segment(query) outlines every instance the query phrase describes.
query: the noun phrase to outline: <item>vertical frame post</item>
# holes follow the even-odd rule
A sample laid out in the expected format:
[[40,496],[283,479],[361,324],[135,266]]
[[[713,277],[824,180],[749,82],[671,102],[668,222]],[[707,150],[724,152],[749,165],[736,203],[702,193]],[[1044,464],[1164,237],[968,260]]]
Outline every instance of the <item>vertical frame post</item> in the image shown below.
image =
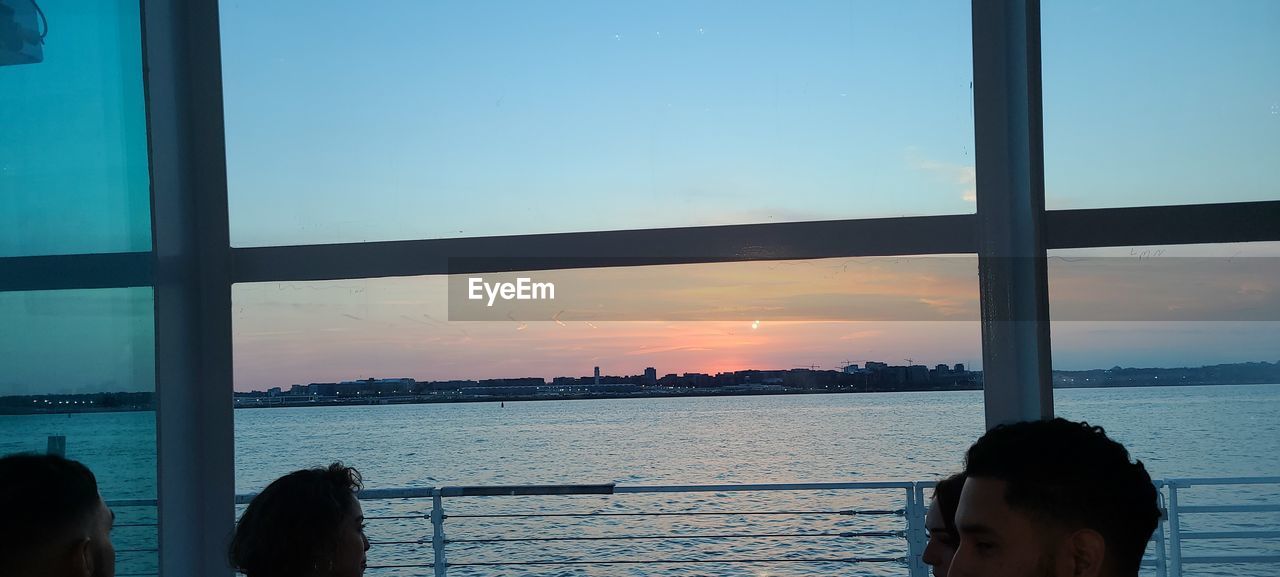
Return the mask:
[[160,574],[167,577],[228,577],[233,573],[226,560],[227,542],[234,526],[234,456],[229,245],[218,13],[217,0],[144,0],[142,14],[144,69],[151,168],[156,340],[156,397]]
[[1039,0],[972,0],[972,18],[978,235],[985,408],[987,427],[1009,422],[1049,418],[1053,416],[1046,253],[1043,238],[1044,203]]

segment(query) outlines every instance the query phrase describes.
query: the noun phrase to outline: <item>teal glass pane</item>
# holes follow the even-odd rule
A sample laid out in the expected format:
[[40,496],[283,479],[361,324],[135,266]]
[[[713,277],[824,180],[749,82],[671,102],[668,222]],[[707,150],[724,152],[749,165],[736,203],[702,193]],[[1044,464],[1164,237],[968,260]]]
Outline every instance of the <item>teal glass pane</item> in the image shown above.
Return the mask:
[[40,0],[49,25],[40,63],[0,65],[0,257],[86,253],[147,251],[151,248],[149,175],[141,52],[140,19],[138,2]]
[[220,3],[231,241],[234,246],[288,245],[970,213],[974,212],[971,7],[966,0],[893,2],[781,1],[636,2],[394,1],[354,9],[349,2],[285,0],[273,3]]
[[117,550],[117,574],[156,574],[156,507],[112,504],[123,499],[156,499],[156,438],[153,394],[155,390],[153,296],[152,288],[106,289],[22,292],[0,292],[0,391],[0,455],[21,452],[44,452],[61,438],[66,456],[84,463],[95,473],[101,494],[118,518],[111,537]]
[[1046,205],[1049,209],[1096,208],[1280,200],[1280,91],[1280,3],[1268,0],[1150,2],[1145,0],[1054,0],[1042,2],[1044,161]]

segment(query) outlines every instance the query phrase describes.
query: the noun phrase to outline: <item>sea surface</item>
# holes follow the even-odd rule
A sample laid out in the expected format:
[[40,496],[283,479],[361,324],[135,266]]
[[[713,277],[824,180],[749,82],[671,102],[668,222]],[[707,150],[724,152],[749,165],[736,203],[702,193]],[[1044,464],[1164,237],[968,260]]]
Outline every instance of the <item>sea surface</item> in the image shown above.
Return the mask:
[[[361,470],[368,488],[486,485],[617,483],[621,486],[933,480],[960,469],[964,450],[983,430],[981,391],[557,401],[251,409],[236,410],[237,493],[257,492],[273,479],[294,469],[341,461]],[[906,540],[891,533],[904,529],[905,490],[875,490],[663,493],[596,496],[446,498],[449,575],[718,576],[905,575]],[[1058,390],[1054,401],[1059,415],[1103,426],[1158,478],[1280,476],[1280,385]],[[48,435],[66,435],[68,455],[93,467],[107,499],[155,498],[154,414],[140,412],[0,417],[0,453],[44,449]],[[369,575],[430,575],[431,548],[430,499],[366,501],[371,542]],[[115,533],[122,575],[155,572],[153,508],[118,508],[122,523]],[[1195,487],[1179,491],[1181,505],[1280,503],[1280,486]],[[1182,515],[1183,531],[1280,529],[1280,513]],[[1212,540],[1184,540],[1183,555],[1280,554],[1280,540]],[[1277,565],[1187,565],[1183,575],[1263,577],[1280,574]]]

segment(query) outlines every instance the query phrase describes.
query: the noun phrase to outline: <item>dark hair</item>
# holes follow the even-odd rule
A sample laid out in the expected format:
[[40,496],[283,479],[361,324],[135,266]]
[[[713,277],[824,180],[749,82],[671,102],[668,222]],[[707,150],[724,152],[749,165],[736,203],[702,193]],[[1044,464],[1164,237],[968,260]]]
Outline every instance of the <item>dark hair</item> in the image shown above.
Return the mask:
[[15,454],[0,458],[0,568],[22,566],[30,561],[28,557],[70,528],[86,522],[97,510],[100,498],[96,479],[90,470],[79,462],[54,455],[26,454]]
[[1007,482],[1004,498],[1011,508],[1027,511],[1035,518],[1072,529],[1088,528],[1099,532],[1105,540],[1107,555],[1118,570],[1136,575],[1148,541],[1159,521],[1161,514],[1152,480],[1141,461],[1131,462],[1128,451],[1119,443],[1107,437],[1103,428],[1056,418],[1052,420],[1025,422],[1000,426],[989,431],[967,451],[965,473],[971,477],[993,478]]
[[229,549],[229,559],[233,568],[251,577],[298,577],[312,573],[337,548],[340,524],[352,511],[356,492],[363,488],[361,475],[354,469],[336,462],[325,468],[314,468],[295,471],[274,481],[252,500],[237,523]]
[[938,482],[935,487],[933,496],[937,503],[947,531],[954,536],[958,536],[955,518],[956,512],[966,477],[965,473],[961,472],[950,476]]

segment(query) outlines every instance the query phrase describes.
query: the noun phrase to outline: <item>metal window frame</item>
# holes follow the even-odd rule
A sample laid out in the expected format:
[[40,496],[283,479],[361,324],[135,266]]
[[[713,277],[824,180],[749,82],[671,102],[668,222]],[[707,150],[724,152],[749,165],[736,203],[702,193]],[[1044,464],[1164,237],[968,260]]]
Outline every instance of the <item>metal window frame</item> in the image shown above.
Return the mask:
[[976,191],[979,226],[979,272],[982,336],[984,407],[988,427],[1009,422],[1053,417],[1048,285],[1044,233],[1044,193],[1039,2],[1035,0],[973,1],[972,8],[974,74]]
[[984,370],[987,374],[986,413],[988,424],[1052,415],[1052,390],[1046,382],[1049,373],[1046,250],[1063,248],[1280,241],[1280,201],[1057,211],[1044,210],[1040,103],[1039,0],[972,0],[973,18],[978,213],[967,215],[853,220],[234,249],[229,243],[218,0],[142,0],[153,207],[153,250],[148,253],[95,254],[0,258],[0,291],[16,291],[155,286],[156,304],[156,379],[161,568],[163,575],[228,576],[224,547],[234,522],[234,439],[232,409],[231,285],[238,282],[328,280],[447,273],[447,258],[461,256],[564,257],[564,267],[636,265],[645,261],[717,262],[927,254],[979,254],[982,307]]
[[232,387],[231,289],[218,8],[216,0],[144,0],[143,5],[143,38],[151,170],[156,322],[156,397],[160,574],[200,576],[232,575],[225,552],[234,524],[234,429]]

